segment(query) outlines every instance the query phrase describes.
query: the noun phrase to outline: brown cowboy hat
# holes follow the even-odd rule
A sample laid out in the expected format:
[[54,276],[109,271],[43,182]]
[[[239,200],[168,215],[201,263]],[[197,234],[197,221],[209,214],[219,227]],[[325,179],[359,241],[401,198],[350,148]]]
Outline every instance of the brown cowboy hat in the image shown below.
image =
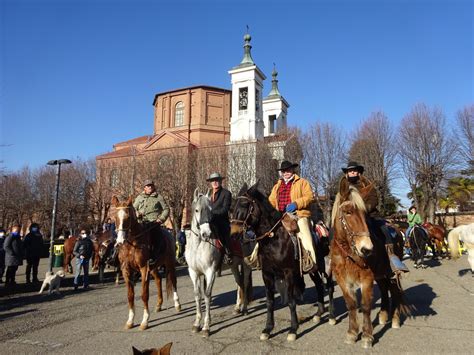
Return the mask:
[[276,170],[278,171],[282,171],[290,169],[293,169],[299,166],[298,164],[289,162],[289,161],[286,160],[282,162],[279,169]]
[[221,181],[226,178],[222,176],[219,173],[215,172],[213,174],[212,172],[206,180],[207,182],[216,181]]
[[348,170],[357,170],[361,175],[364,171],[365,170],[363,166],[358,163],[354,161],[350,161],[345,168],[343,166],[342,170],[344,173],[345,174],[346,174]]

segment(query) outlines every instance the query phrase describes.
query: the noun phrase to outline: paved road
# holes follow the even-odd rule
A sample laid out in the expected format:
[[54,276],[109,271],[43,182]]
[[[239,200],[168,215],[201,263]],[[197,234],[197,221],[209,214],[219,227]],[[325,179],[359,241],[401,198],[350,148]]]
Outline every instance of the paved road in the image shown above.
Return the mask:
[[[163,312],[151,314],[150,329],[141,332],[137,327],[130,330],[123,329],[127,317],[126,290],[124,285],[116,286],[111,281],[103,285],[93,284],[93,290],[75,292],[72,288],[70,277],[66,281],[60,296],[39,295],[19,284],[20,293],[6,295],[2,284],[0,291],[0,354],[33,354],[37,353],[78,354],[130,354],[132,344],[140,349],[165,345],[169,341],[173,342],[172,353],[179,354],[205,353],[210,354],[224,353],[228,354],[339,353],[453,353],[463,354],[472,353],[474,334],[474,277],[464,272],[468,267],[467,257],[463,256],[459,261],[432,262],[432,267],[425,270],[413,270],[404,281],[407,297],[417,308],[417,317],[404,320],[401,329],[392,329],[388,326],[381,326],[374,321],[375,344],[371,350],[364,351],[359,344],[347,345],[343,342],[348,325],[345,307],[340,291],[336,288],[336,309],[338,321],[334,327],[328,324],[326,315],[320,324],[314,324],[311,319],[315,311],[314,302],[315,292],[308,279],[304,305],[298,306],[298,315],[301,320],[297,341],[290,343],[285,340],[289,324],[289,312],[286,307],[278,309],[275,316],[276,326],[272,337],[267,342],[261,342],[258,337],[265,323],[265,306],[263,282],[259,271],[254,272],[255,301],[251,304],[249,316],[232,316],[232,308],[235,297],[233,278],[226,269],[216,281],[213,298],[211,336],[208,340],[190,331],[194,317],[194,305],[191,282],[184,267],[179,270],[178,285],[183,310],[179,313],[174,310],[172,299],[165,301]],[[137,315],[136,322],[140,322],[142,310],[141,303],[137,296]],[[156,301],[156,290],[154,284],[151,289],[151,305]],[[371,316],[375,320],[380,300],[376,294],[375,310]],[[24,265],[19,271],[18,281],[24,282]],[[41,267],[45,271],[47,261],[43,259]]]

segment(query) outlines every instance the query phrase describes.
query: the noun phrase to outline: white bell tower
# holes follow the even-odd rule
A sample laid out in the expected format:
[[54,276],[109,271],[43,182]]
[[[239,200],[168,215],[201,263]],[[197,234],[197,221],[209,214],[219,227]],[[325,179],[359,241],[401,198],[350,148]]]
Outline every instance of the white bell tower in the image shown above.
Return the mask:
[[272,74],[272,88],[268,96],[263,99],[263,118],[265,127],[264,130],[264,136],[271,136],[276,134],[283,130],[287,128],[287,111],[289,107],[288,103],[280,93],[278,87],[278,82],[277,77],[278,73],[274,67]]
[[264,136],[264,129],[262,99],[263,81],[267,78],[254,62],[251,56],[251,36],[247,33],[244,37],[244,56],[240,64],[227,72],[231,75],[232,89],[232,109],[230,125],[230,142],[261,140]]

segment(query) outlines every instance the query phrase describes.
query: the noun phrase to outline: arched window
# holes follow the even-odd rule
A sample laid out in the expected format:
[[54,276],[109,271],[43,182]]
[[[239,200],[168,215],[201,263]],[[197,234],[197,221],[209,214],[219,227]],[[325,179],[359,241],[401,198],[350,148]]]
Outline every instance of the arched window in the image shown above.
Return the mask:
[[183,126],[184,124],[184,106],[183,102],[179,101],[175,106],[175,126]]

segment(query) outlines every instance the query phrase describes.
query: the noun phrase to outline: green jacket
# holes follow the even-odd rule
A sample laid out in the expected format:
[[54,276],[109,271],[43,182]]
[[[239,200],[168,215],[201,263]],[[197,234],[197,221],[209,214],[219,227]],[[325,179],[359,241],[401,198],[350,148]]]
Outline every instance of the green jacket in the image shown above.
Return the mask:
[[422,223],[422,221],[421,216],[417,213],[414,214],[408,213],[407,217],[407,221],[410,227],[413,227],[414,225],[418,225]]
[[142,193],[137,196],[133,204],[134,207],[141,222],[154,222],[159,219],[163,223],[167,220],[170,211],[168,206],[163,197],[155,191],[149,195]]

